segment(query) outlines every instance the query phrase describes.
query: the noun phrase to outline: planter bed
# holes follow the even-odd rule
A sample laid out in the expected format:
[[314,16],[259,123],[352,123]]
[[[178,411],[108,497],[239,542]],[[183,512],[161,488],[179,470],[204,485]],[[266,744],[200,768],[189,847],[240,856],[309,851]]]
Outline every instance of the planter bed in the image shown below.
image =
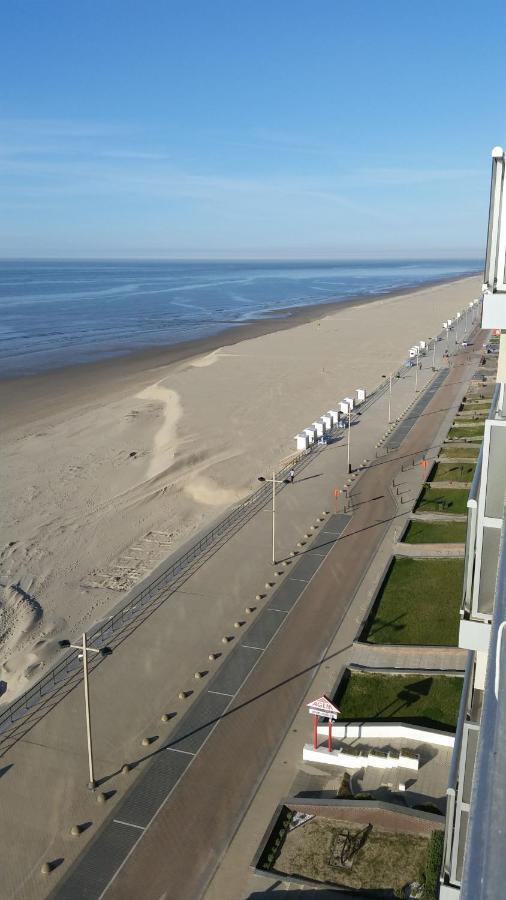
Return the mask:
[[475,467],[474,463],[468,463],[452,462],[448,463],[440,462],[434,466],[430,473],[428,481],[433,482],[441,481],[448,482],[458,482],[471,483],[474,475]]
[[415,510],[421,512],[460,514],[467,514],[467,509],[468,489],[463,489],[446,488],[441,489],[436,486],[432,487],[429,483],[423,489],[418,499]]
[[458,544],[465,543],[467,530],[467,522],[437,522],[413,521],[409,523],[408,528],[403,538],[403,542],[409,544],[449,544],[453,543]]
[[434,675],[428,676],[423,673],[404,675],[354,671],[348,669],[343,677],[335,697],[335,702],[341,712],[342,718],[348,720],[390,721],[397,720],[422,727],[454,732],[458,716],[460,699],[463,683],[463,678],[456,676]]
[[[276,861],[275,871],[286,877],[296,876],[322,884],[332,884],[357,889],[392,891],[416,880],[419,872],[424,870],[427,865],[430,839],[428,835],[417,835],[389,830],[377,825],[364,827],[356,822],[315,816],[306,825],[290,833]],[[356,845],[356,850],[351,855],[350,863],[344,866],[337,864],[341,856],[343,835],[347,835]]]
[[464,425],[456,428],[454,424],[448,433],[448,439],[455,439],[472,438],[478,440],[484,437],[484,425]]
[[360,640],[370,643],[436,646],[456,646],[458,642],[459,618],[464,568],[464,559],[425,559],[399,558],[394,561],[385,578]]
[[479,447],[469,447],[471,446],[463,447],[453,446],[449,444],[442,447],[439,456],[443,458],[446,457],[453,457],[467,459],[478,459],[479,451]]

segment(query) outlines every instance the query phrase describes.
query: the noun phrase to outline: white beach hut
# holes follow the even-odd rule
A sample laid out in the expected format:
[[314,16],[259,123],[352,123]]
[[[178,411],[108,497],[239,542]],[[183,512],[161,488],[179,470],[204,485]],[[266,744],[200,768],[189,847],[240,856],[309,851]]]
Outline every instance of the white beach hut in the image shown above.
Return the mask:
[[316,430],[317,438],[319,438],[323,436],[326,430],[325,424],[324,424],[322,420],[318,420],[313,423],[313,424]]
[[339,406],[340,412],[345,414],[347,415],[350,410],[351,409],[347,400],[347,399],[340,401]]
[[323,414],[321,418],[323,422],[324,422],[326,426],[326,430],[329,431],[332,429],[333,421],[332,416],[328,413],[324,414]]
[[339,418],[339,412],[336,410],[329,410],[328,413],[332,418],[333,425],[337,425]]
[[350,411],[351,410],[353,410],[354,406],[354,399],[349,397],[345,397],[344,400],[347,404],[348,403]]
[[309,446],[309,435],[305,432],[301,432],[295,436],[296,444],[296,450],[301,451],[306,450]]
[[361,388],[357,388],[359,389],[356,389],[356,404],[358,405],[366,400],[366,389]]
[[309,443],[310,445],[314,443],[317,438],[317,434],[316,429],[313,425],[303,429],[306,434],[308,435]]

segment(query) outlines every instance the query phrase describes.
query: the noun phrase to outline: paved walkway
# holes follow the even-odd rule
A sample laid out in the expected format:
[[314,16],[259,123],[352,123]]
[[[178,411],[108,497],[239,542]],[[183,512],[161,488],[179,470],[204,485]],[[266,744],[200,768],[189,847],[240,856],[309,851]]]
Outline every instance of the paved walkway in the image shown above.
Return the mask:
[[465,668],[467,656],[467,651],[460,648],[436,647],[413,647],[386,645],[379,645],[356,642],[353,646],[351,660],[354,664],[374,669],[416,670],[447,671],[449,670],[463,672]]
[[415,558],[463,558],[465,555],[465,544],[457,544],[453,543],[449,544],[436,544],[422,543],[418,544],[398,543],[393,546],[393,553],[399,556]]
[[[288,584],[298,543],[311,546],[306,534],[319,533],[323,511],[332,509],[333,489],[346,481],[346,448],[341,440],[311,460],[303,476],[280,493],[278,504],[279,541],[276,555],[289,565],[273,567],[270,561],[270,515],[267,507],[241,528],[118,645],[111,656],[92,672],[91,687],[97,777],[109,799],[101,806],[85,786],[88,777],[80,684],[75,684],[44,717],[29,721],[3,759],[1,786],[4,806],[13,812],[0,822],[0,837],[5,855],[2,890],[5,898],[43,898],[89,842],[99,836],[84,856],[97,879],[81,888],[77,896],[97,898],[105,885],[100,826],[112,819],[137,778],[148,778],[154,756],[176,757],[176,751],[157,751],[177,739],[181,710],[210,692],[210,675],[228,659],[237,643],[248,644],[247,621],[255,628],[270,603],[273,583]],[[199,897],[284,735],[357,588],[387,530],[405,522],[405,512],[399,513],[389,487],[406,454],[437,452],[433,438],[442,422],[452,418],[460,383],[442,390],[421,417],[423,442],[414,440],[420,426],[414,426],[400,452],[374,461],[355,486],[353,524],[328,554],[327,565],[312,576],[311,592],[304,590],[251,674],[197,756],[108,892],[107,896],[159,898],[171,883],[174,898]],[[371,407],[352,430],[352,460],[370,458],[387,419],[387,396]],[[394,409],[402,410],[413,391],[412,372],[395,384]],[[405,474],[408,500],[413,500],[422,476],[419,468]],[[54,863],[50,878],[39,875],[43,861]],[[69,835],[73,824],[84,825],[80,838]],[[125,760],[133,767],[128,775],[119,774]],[[169,722],[160,723],[161,713],[169,713]],[[136,830],[128,822],[123,836]],[[431,374],[426,369],[421,375],[425,383]],[[122,846],[131,846],[131,835]]]
[[[142,888],[146,897],[159,897],[169,883],[174,896],[183,899],[201,896],[216,864],[216,855],[226,847],[230,836],[242,817],[246,799],[254,796],[260,772],[267,770],[275,748],[286,733],[294,714],[311,685],[319,663],[352,602],[363,574],[368,568],[398,509],[390,484],[398,471],[401,452],[366,469],[353,493],[353,519],[328,554],[326,560],[287,617],[282,630],[267,648],[244,686],[235,697],[231,715],[220,720],[206,743],[205,752],[196,758],[150,827],[149,835],[141,840],[106,892],[107,899],[133,896]],[[410,453],[420,453],[420,438],[432,437],[448,414],[446,406],[443,412],[434,412],[433,417],[413,424],[403,445]],[[180,826],[189,807],[200,828],[192,834],[190,855]],[[458,376],[444,392],[438,393],[432,402],[454,399],[462,391]],[[230,766],[234,766],[233,790],[230,791]],[[162,846],[165,850],[163,862],[159,857]]]
[[467,522],[467,514],[461,514],[422,512],[413,512],[411,519],[414,521],[439,522]]
[[[323,658],[317,674],[296,715],[273,763],[205,894],[206,900],[217,900],[254,897],[260,889],[261,879],[254,875],[248,876],[248,867],[278,799],[290,795],[293,782],[300,767],[302,743],[310,737],[310,724],[305,705],[312,697],[327,693],[332,695],[346,667],[357,658],[354,640],[369,612],[378,582],[390,559],[392,544],[410,513],[408,508],[404,517],[392,519],[377,553],[341,622],[335,636]],[[455,371],[429,408],[427,418],[423,417],[397,456],[397,465],[411,453],[421,455],[425,447],[442,441],[451,422],[451,416],[442,412],[451,408],[451,396],[461,397],[467,379],[472,372],[472,366],[464,370]],[[423,478],[419,466],[401,474],[410,483],[412,503],[419,490]],[[408,663],[407,654],[424,654],[418,662],[425,663],[425,650],[404,648],[397,657],[405,651],[403,662]],[[448,651],[456,670],[462,669],[458,647]],[[339,542],[328,561],[326,568],[339,552],[346,556],[345,539]],[[432,663],[441,663],[439,650],[435,650]],[[434,429],[435,438],[428,438],[428,429]],[[311,599],[315,601],[314,592],[316,585],[311,592]],[[356,533],[354,523],[350,538]],[[322,569],[321,576],[323,580],[326,569]],[[441,413],[432,412],[439,407]],[[285,890],[290,886],[285,882]],[[388,465],[395,461],[391,458]]]
[[461,489],[469,491],[471,486],[471,482],[448,481],[442,481],[441,480],[429,482],[432,488],[441,490],[446,489]]

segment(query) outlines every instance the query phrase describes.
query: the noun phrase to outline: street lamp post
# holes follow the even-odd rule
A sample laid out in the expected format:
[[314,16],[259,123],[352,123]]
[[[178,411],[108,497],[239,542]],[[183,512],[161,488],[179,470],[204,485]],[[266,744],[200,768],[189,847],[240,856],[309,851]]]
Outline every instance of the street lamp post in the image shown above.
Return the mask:
[[385,379],[388,377],[389,381],[388,407],[388,424],[391,424],[391,409],[392,387],[392,374],[388,375],[382,375],[381,377]]
[[89,690],[88,665],[88,653],[100,654],[102,656],[110,655],[112,651],[110,647],[94,648],[87,645],[86,633],[82,634],[82,644],[71,644],[66,640],[60,642],[60,646],[75,649],[79,651],[79,657],[83,662],[83,674],[85,701],[85,709],[87,740],[88,755],[89,777],[88,788],[93,791],[97,786],[94,774],[93,755]]
[[258,477],[259,482],[272,483],[272,562],[274,566],[276,564],[275,547],[275,519],[276,513],[275,498],[276,484],[287,484],[289,479],[276,479],[274,470],[272,474],[272,479],[268,479],[263,476]]
[[351,448],[350,444],[351,422],[351,408],[348,404],[348,412],[347,435],[347,470],[349,475],[351,472],[351,465],[350,456]]
[[432,368],[434,372],[436,370],[435,361],[437,339],[435,336],[433,343],[433,353]]
[[416,355],[416,360],[415,381],[415,392],[418,392],[418,380],[419,358],[419,349],[417,346]]

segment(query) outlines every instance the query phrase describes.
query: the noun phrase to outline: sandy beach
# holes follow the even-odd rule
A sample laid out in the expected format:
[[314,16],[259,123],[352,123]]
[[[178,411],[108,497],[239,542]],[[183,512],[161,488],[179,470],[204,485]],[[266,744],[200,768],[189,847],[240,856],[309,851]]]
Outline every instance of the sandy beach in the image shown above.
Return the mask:
[[278,320],[227,334],[219,347],[212,341],[13,381],[0,383],[2,415],[2,461],[0,546],[2,599],[0,605],[0,679],[3,695],[0,702],[8,702],[43,673],[61,637],[73,637],[103,615],[182,542],[252,490],[259,474],[278,466],[295,448],[293,435],[358,387],[375,388],[383,375],[402,365],[410,345],[441,331],[441,322],[480,294],[481,275],[372,301],[314,310],[306,319]]

